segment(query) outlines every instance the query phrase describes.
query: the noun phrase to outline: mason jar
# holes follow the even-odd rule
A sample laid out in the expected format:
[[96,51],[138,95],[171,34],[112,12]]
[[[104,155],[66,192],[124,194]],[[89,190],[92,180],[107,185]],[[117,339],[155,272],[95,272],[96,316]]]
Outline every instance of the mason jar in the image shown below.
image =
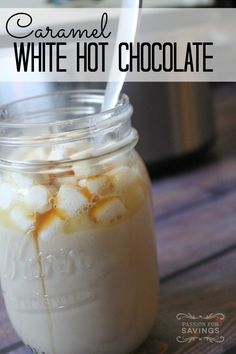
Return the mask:
[[158,308],[158,291],[159,285],[154,236],[154,220],[152,208],[150,182],[143,162],[134,149],[138,139],[137,132],[131,126],[132,107],[127,96],[123,95],[114,109],[101,113],[104,91],[83,91],[69,91],[34,97],[11,103],[0,108],[1,121],[0,127],[0,266],[2,291],[9,317],[18,335],[34,353],[57,354],[128,354],[144,341],[154,323]]

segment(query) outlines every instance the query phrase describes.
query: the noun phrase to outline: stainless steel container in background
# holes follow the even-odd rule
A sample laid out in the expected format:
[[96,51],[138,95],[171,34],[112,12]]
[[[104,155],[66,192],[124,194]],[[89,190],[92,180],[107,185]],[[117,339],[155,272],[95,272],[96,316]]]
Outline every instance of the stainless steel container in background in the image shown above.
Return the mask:
[[135,108],[134,117],[134,124],[138,130],[141,136],[140,142],[138,148],[144,159],[149,164],[164,162],[178,158],[198,151],[209,145],[213,140],[215,133],[215,119],[213,105],[213,100],[212,87],[207,83],[127,83],[124,90],[129,96]]

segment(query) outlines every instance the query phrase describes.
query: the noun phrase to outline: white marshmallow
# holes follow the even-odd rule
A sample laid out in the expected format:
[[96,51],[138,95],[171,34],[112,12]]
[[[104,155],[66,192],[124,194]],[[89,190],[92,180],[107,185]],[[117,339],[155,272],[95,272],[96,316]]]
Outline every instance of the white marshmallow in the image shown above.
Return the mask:
[[78,185],[82,188],[87,188],[87,179],[82,179],[78,181]]
[[59,218],[61,217],[55,216],[47,226],[43,228],[42,229],[39,233],[39,238],[40,236],[41,240],[47,240],[55,236],[64,229],[63,228],[64,223],[62,219]]
[[35,222],[35,218],[28,214],[30,212],[20,207],[17,207],[17,206],[13,208],[10,213],[10,218],[13,223],[24,232],[26,232],[33,227]]
[[112,170],[112,171],[107,174],[111,177],[112,177],[112,183],[116,192],[118,193],[120,192],[122,193],[134,183],[137,177],[133,170],[130,168],[126,166],[121,166]]
[[77,151],[76,149],[75,152],[70,155],[71,160],[76,160],[89,158],[90,155],[91,157],[91,150],[90,148],[84,149],[80,149],[79,147]]
[[89,158],[87,157],[91,156],[91,148],[89,143],[84,141],[79,141],[81,142],[75,142],[68,144],[66,144],[67,148],[68,150],[69,148],[70,156],[71,160],[75,160]]
[[54,182],[58,188],[59,187],[62,185],[75,185],[77,184],[77,180],[74,175],[73,176],[69,176],[57,177],[54,181]]
[[100,174],[102,169],[101,165],[96,165],[92,163],[89,161],[80,161],[73,164],[72,167],[73,170],[75,175],[79,177],[85,178],[91,176],[95,176]]
[[33,161],[47,161],[51,150],[49,147],[44,148],[40,147],[38,147],[36,148],[30,149],[29,153],[26,156],[27,159]]
[[105,193],[106,189],[107,191],[109,187],[109,177],[105,175],[101,175],[99,176],[91,177],[79,181],[79,185],[82,187],[87,187],[90,192],[90,193],[100,195],[104,193]]
[[84,143],[80,143],[72,142],[73,143],[68,143],[53,147],[48,157],[48,160],[57,161],[65,159],[73,159],[86,158],[88,149]]
[[62,185],[60,189],[57,198],[57,207],[64,212],[69,216],[73,216],[77,214],[80,210],[82,210],[88,205],[89,201],[87,197],[80,191],[72,186],[68,185]]
[[0,208],[5,210],[9,208],[13,203],[13,202],[17,200],[18,195],[17,194],[12,188],[10,184],[6,183],[2,183],[0,186]]
[[126,211],[126,209],[124,205],[121,200],[117,197],[110,197],[97,203],[91,210],[90,215],[93,220],[97,223],[103,223],[107,224],[120,219],[125,215]]
[[78,142],[71,142],[63,144],[64,148],[65,148],[71,152],[72,152],[72,153],[77,151],[77,146],[78,148],[79,144]]
[[70,159],[72,160],[76,160],[85,159],[89,157],[89,150],[87,150],[85,151],[80,152],[80,151],[74,153],[70,155]]
[[30,188],[29,189],[27,193],[22,199],[22,200],[26,205],[32,212],[33,213],[44,213],[51,209],[51,204],[50,199],[51,197],[46,187],[39,185],[37,185]]
[[60,146],[54,146],[51,151],[51,152],[48,157],[48,160],[51,161],[58,161],[66,159],[70,158],[69,157],[69,152],[64,146],[58,145]]
[[25,175],[16,173],[12,173],[6,175],[9,181],[17,186],[17,188],[22,189],[27,189],[34,185],[35,184],[48,184],[50,183],[50,179],[48,174],[43,174]]
[[82,149],[80,148],[81,144],[77,142],[69,142],[71,143],[66,143],[61,145],[62,148],[67,151],[68,155],[75,154],[73,153],[79,152],[77,151]]
[[12,180],[16,183],[16,185],[22,188],[28,188],[32,186],[34,182],[34,180],[32,176],[20,174],[21,173],[12,173],[11,176]]

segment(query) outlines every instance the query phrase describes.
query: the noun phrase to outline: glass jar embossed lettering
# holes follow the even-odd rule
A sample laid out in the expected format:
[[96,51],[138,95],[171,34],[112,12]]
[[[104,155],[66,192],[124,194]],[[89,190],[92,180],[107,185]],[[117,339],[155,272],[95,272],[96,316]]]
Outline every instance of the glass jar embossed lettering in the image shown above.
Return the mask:
[[15,329],[26,345],[40,353],[53,354],[127,354],[141,344],[154,324],[158,306],[158,292],[159,284],[154,239],[154,231],[149,179],[142,161],[134,149],[138,139],[136,131],[131,127],[132,108],[127,97],[122,95],[116,109],[100,113],[104,91],[69,91],[18,101],[0,108],[1,121],[0,126],[0,268],[2,289],[8,314]]

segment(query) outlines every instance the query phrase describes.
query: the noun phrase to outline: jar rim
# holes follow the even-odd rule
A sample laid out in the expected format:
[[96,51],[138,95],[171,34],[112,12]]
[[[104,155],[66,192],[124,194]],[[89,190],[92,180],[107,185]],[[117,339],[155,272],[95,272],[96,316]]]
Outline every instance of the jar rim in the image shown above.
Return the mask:
[[[70,120],[60,120],[52,122],[47,122],[39,123],[35,122],[31,123],[23,122],[20,123],[8,122],[3,121],[8,117],[8,111],[10,107],[24,103],[28,103],[32,102],[36,100],[52,97],[68,95],[79,95],[84,98],[88,95],[91,96],[101,97],[101,98],[105,96],[105,90],[99,89],[77,89],[75,90],[67,90],[57,91],[40,95],[31,96],[23,99],[16,100],[0,106],[0,127],[9,128],[13,127],[16,128],[21,127],[27,125],[31,125],[36,127],[47,126],[54,126],[59,125],[70,124]],[[121,109],[124,110],[130,105],[129,97],[125,94],[123,92],[120,96],[116,106],[114,108],[94,114],[92,115],[98,118],[104,117],[105,118],[116,113],[121,113]],[[84,115],[86,116],[82,117],[71,119],[71,121],[75,122],[77,118],[79,120],[87,119],[88,115]],[[16,115],[15,118],[21,117],[21,115]],[[37,113],[44,113],[44,111],[40,111]],[[35,113],[34,111],[29,113]]]
[[57,144],[65,142],[72,142],[90,135],[92,130],[101,130],[113,125],[116,125],[130,117],[133,111],[132,107],[130,104],[128,96],[124,94],[121,95],[117,104],[114,108],[106,111],[101,111],[105,92],[104,90],[64,90],[38,96],[33,96],[25,99],[14,101],[0,107],[0,146],[7,146],[11,145],[18,146],[39,146],[42,144]]
[[[90,159],[109,154],[136,145],[138,138],[137,131],[131,127],[131,116],[133,112],[133,108],[130,103],[128,96],[124,94],[121,95],[117,104],[113,109],[101,112],[101,108],[103,103],[105,92],[104,90],[65,90],[38,96],[34,96],[9,103],[0,107],[0,166],[12,168],[12,166],[21,168],[40,167],[52,165],[57,166],[63,164],[70,164],[85,159]],[[39,149],[43,147],[50,147],[61,144],[73,143],[75,142],[82,142],[82,144],[89,146],[90,155],[85,158],[76,158],[72,160],[70,157],[62,160],[26,160],[19,157],[15,158],[15,152],[31,148]]]

